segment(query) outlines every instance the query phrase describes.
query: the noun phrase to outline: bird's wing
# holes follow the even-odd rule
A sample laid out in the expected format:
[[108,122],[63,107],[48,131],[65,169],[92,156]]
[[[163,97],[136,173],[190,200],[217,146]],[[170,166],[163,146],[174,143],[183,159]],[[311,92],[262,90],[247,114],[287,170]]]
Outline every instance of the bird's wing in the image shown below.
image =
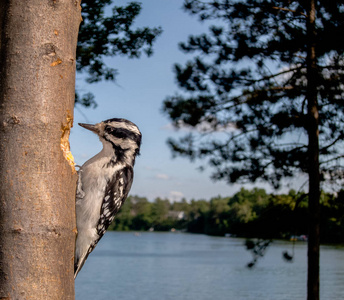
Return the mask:
[[133,175],[133,171],[132,167],[127,167],[117,172],[116,172],[111,180],[107,184],[105,191],[105,195],[103,199],[100,213],[100,217],[96,228],[98,236],[97,240],[96,240],[90,245],[88,249],[80,258],[75,261],[74,268],[74,279],[77,275],[81,269],[85,262],[88,256],[93,250],[97,244],[104,234],[127,197],[131,187],[132,183]]
[[82,175],[82,167],[79,166],[79,170],[77,172],[78,176],[76,192],[76,199],[80,199],[84,198],[85,194],[85,192],[83,190],[81,177]]
[[132,167],[126,167],[117,173],[107,185],[105,192],[105,196],[102,204],[100,214],[100,218],[97,227],[97,232],[99,236],[99,240],[102,237],[109,226],[118,212],[127,197],[131,187],[133,179],[133,171]]

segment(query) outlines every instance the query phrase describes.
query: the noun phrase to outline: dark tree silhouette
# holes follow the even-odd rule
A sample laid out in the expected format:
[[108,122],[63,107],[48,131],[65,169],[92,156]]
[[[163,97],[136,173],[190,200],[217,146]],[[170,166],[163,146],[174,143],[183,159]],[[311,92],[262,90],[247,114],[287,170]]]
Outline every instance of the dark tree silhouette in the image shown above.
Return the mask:
[[180,45],[183,52],[196,54],[185,66],[175,65],[176,80],[184,93],[165,98],[163,109],[177,127],[189,127],[194,131],[178,140],[170,138],[168,142],[174,154],[192,159],[207,159],[214,171],[212,177],[216,180],[225,180],[229,182],[245,182],[267,181],[278,189],[283,178],[308,175],[309,199],[308,299],[319,299],[319,208],[320,186],[321,181],[340,183],[343,175],[343,109],[344,41],[339,38],[344,32],[344,1],[288,0],[212,0],[208,1],[186,0],[184,6],[186,11],[193,15],[197,15],[201,21],[212,23],[207,33],[190,37],[188,41]]
[[[137,2],[131,2],[124,6],[112,6],[113,0],[98,0],[96,1],[86,0],[81,2],[82,10],[82,20],[79,33],[77,49],[77,72],[87,74],[86,83],[94,83],[103,80],[115,81],[118,70],[107,65],[105,58],[119,55],[126,56],[130,58],[139,58],[143,53],[149,56],[153,53],[153,44],[162,31],[160,27],[152,28],[146,27],[138,28],[134,28],[134,23],[135,19],[141,12],[141,4]],[[96,102],[92,93],[89,92],[82,95],[76,92],[76,102],[86,106],[96,106]]]

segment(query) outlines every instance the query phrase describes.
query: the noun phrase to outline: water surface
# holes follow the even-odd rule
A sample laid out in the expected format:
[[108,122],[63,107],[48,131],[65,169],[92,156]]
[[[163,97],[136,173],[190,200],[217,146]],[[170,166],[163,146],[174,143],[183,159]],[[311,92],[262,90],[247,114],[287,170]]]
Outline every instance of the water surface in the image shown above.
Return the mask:
[[[294,249],[295,255],[292,263],[286,263],[282,258],[282,251],[292,252],[292,243],[279,241],[273,242],[265,255],[252,270],[245,267],[252,258],[249,252],[245,250],[243,239],[235,238],[215,237],[183,233],[142,233],[138,236],[131,232],[108,232],[102,239],[94,251],[92,252],[75,282],[77,300],[119,299],[124,300],[220,300],[287,300],[306,299],[307,243],[297,242]],[[321,300],[344,300],[344,248],[337,246],[321,246]]]

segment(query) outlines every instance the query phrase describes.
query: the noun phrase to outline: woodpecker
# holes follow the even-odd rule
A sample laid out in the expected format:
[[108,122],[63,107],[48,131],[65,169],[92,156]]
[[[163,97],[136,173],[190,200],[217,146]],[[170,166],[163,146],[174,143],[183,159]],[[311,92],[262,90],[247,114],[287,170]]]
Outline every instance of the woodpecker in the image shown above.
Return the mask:
[[97,154],[82,165],[78,172],[78,179],[76,195],[76,216],[77,232],[74,263],[74,279],[76,277],[88,257],[104,234],[127,197],[133,181],[133,168],[136,156],[139,154],[142,134],[135,124],[125,119],[112,118],[93,125],[89,124],[79,123],[79,125],[97,134],[103,145],[103,149]]

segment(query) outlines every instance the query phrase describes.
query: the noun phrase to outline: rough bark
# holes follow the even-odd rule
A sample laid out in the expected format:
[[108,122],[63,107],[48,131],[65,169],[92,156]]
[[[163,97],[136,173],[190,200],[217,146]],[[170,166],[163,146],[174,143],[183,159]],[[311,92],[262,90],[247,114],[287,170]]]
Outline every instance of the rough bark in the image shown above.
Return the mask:
[[68,154],[68,141],[69,131],[73,121],[73,114],[75,83],[75,57],[78,29],[80,22],[80,0],[28,0],[0,0],[0,31],[1,35],[0,54],[0,205],[0,299],[74,299],[73,261],[75,234],[75,189],[76,175],[74,169],[63,154]]
[[320,185],[319,162],[319,120],[317,94],[317,79],[318,75],[316,53],[316,32],[315,23],[316,15],[315,0],[308,1],[307,20],[307,34],[308,38],[307,53],[307,83],[308,121],[308,135],[309,139],[308,148],[309,165],[308,169],[309,179],[309,230],[308,253],[308,294],[307,300],[319,300],[319,276],[320,226]]

